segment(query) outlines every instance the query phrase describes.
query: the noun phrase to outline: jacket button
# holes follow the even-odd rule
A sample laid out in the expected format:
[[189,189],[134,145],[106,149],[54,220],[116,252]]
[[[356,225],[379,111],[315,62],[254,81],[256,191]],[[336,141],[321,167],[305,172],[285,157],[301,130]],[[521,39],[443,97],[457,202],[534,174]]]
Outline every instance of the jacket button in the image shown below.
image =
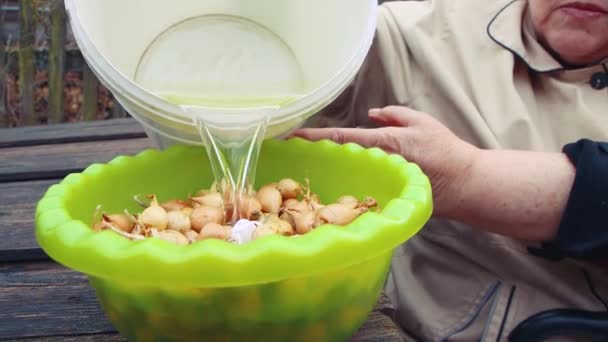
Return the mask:
[[607,87],[608,87],[608,73],[600,72],[596,72],[598,73],[593,74],[590,80],[590,83],[592,88],[597,90],[601,90]]

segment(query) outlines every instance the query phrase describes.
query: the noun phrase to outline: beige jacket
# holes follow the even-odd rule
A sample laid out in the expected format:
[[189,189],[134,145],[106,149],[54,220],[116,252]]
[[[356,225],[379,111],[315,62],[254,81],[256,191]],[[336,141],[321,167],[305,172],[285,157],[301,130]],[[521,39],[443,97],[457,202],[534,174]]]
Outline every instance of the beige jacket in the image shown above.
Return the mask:
[[[499,149],[503,148],[542,151],[560,151],[564,144],[583,138],[608,140],[608,87],[597,91],[590,86],[590,78],[594,73],[604,71],[602,65],[576,70],[565,70],[536,41],[528,21],[525,0],[435,0],[388,2],[381,7],[375,43],[356,81],[338,100],[314,118],[313,126],[371,126],[366,117],[368,108],[394,104],[407,106],[433,114],[462,138],[483,148]],[[600,295],[608,300],[608,274],[591,265],[570,261],[551,262],[529,254],[524,243],[449,221],[433,220],[419,234],[396,251],[386,290],[396,309],[398,322],[407,333],[426,341],[503,341],[519,322],[537,312],[557,308],[582,308],[590,310],[605,310],[600,301],[592,295],[583,273],[587,272]]]

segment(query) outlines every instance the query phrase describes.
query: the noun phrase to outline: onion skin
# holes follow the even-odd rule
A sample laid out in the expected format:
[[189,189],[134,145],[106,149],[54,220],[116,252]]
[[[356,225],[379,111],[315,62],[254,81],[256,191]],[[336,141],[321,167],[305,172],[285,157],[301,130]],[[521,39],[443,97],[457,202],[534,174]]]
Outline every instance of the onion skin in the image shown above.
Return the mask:
[[300,214],[296,214],[294,217],[295,225],[295,229],[298,234],[303,235],[308,233],[320,225],[318,219],[317,215],[314,211],[310,211]]
[[191,223],[189,215],[181,211],[172,211],[168,213],[168,224],[167,229],[177,231],[181,233],[185,233],[191,229]]
[[352,196],[343,196],[339,198],[337,202],[339,204],[341,204],[350,208],[353,209],[357,208],[360,204],[359,200],[356,197]]
[[147,227],[153,227],[160,231],[162,231],[166,229],[168,225],[168,215],[167,211],[160,206],[154,204],[144,210],[140,216],[139,219],[142,224]]
[[262,238],[266,236],[270,236],[277,235],[277,234],[274,230],[267,226],[264,225],[259,227],[254,231],[252,236],[253,240],[256,240]]
[[304,213],[312,210],[308,203],[304,201],[299,201],[295,199],[287,199],[283,204],[282,209],[288,211],[296,211],[294,212]]
[[192,229],[199,232],[209,223],[224,224],[224,212],[221,208],[206,207],[202,206],[193,210],[190,216],[190,220],[192,225]]
[[280,193],[283,199],[284,200],[291,199],[295,199],[301,194],[302,190],[301,185],[297,182],[291,179],[283,179],[277,184],[277,189]]
[[182,210],[187,208],[191,208],[191,206],[188,202],[181,200],[173,200],[166,202],[160,206],[168,212]]
[[241,200],[239,204],[239,213],[241,217],[247,219],[252,220],[256,220],[261,217],[262,213],[262,205],[256,197],[250,196],[244,196]]
[[265,226],[273,230],[276,234],[284,236],[291,236],[295,234],[295,230],[293,226],[288,222],[279,218],[277,215],[272,215],[265,221],[263,226]]
[[358,217],[362,212],[361,210],[351,208],[343,204],[331,204],[319,210],[319,218],[325,223],[337,225],[348,225]]
[[222,208],[224,203],[223,204],[223,199],[221,194],[219,193],[209,193],[209,194],[199,197],[192,198],[192,201],[196,203],[197,205],[201,206],[205,206],[218,208]]
[[204,226],[201,231],[199,235],[198,240],[217,239],[227,241],[230,237],[230,227],[223,226],[223,225],[212,222]]
[[189,230],[184,234],[186,238],[187,238],[190,243],[193,243],[197,241],[200,234],[193,230]]
[[166,230],[158,233],[156,237],[163,240],[182,246],[187,245],[190,243],[186,237],[184,235],[177,231],[171,230]]
[[130,233],[133,228],[133,223],[127,215],[122,214],[106,215],[105,214],[102,216],[104,222],[113,226],[119,229],[124,232]]

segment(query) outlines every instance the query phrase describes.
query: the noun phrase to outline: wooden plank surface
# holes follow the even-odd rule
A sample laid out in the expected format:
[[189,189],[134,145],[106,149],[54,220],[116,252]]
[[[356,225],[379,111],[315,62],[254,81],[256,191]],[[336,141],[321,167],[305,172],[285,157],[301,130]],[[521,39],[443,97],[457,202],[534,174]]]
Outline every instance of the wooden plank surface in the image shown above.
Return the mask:
[[27,147],[6,148],[0,149],[0,182],[8,182],[51,179],[63,178],[70,173],[79,172],[94,163],[102,163],[107,162],[119,155],[134,155],[145,149],[152,147],[152,141],[146,138],[138,139],[101,141],[90,142],[48,145],[42,145]]
[[126,340],[119,335],[115,333],[97,333],[93,334],[71,335],[61,335],[40,337],[30,338],[25,338],[7,339],[2,341],[10,341],[21,342],[25,341],[48,342],[125,342]]
[[134,119],[128,118],[126,119],[116,119],[81,123],[46,125],[20,128],[0,129],[0,148],[31,146],[35,145],[69,143],[92,141],[101,141],[123,139],[143,138],[146,136],[142,126]]
[[32,263],[8,263],[0,265],[0,324],[0,340],[22,338],[53,337],[57,339],[62,336],[70,336],[75,340],[82,341],[86,335],[93,339],[110,336],[116,340],[115,330],[109,322],[99,305],[94,292],[84,275],[71,271],[51,261]]
[[119,335],[115,333],[98,333],[94,334],[72,335],[60,335],[49,337],[47,336],[43,337],[29,338],[25,339],[21,338],[15,339],[8,339],[5,341],[11,341],[20,342],[25,341],[48,342],[125,342],[126,340]]
[[[133,119],[120,119],[78,124],[65,124],[0,130],[0,206],[0,233],[4,238],[0,240],[0,262],[24,260],[44,260],[48,258],[35,241],[33,220],[35,205],[49,187],[71,172],[78,172],[92,163],[108,161],[120,154],[133,155],[144,149],[152,147],[151,143],[145,136],[142,126]],[[20,147],[6,147],[14,145]]]
[[10,183],[0,183],[0,234],[3,238],[0,241],[0,262],[34,260],[44,260],[48,258],[36,242],[34,234],[34,218],[35,206],[44,193],[51,185],[55,184],[59,180],[48,180],[46,181],[18,182]]

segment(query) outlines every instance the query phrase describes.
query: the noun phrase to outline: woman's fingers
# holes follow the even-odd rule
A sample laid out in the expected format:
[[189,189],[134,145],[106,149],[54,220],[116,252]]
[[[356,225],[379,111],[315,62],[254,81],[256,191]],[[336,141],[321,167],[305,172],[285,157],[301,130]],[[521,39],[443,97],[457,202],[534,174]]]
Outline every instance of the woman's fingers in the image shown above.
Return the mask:
[[376,108],[369,110],[368,115],[371,120],[382,125],[386,126],[407,127],[417,123],[423,114],[414,110],[408,108],[399,106],[389,106],[380,109]]
[[314,141],[328,139],[340,144],[351,143],[355,143],[367,148],[378,147],[390,152],[399,151],[399,146],[393,146],[399,142],[397,138],[390,135],[396,132],[381,128],[379,129],[341,128],[322,128],[316,129],[302,129],[295,132],[292,136],[303,138],[307,140]]
[[340,144],[350,143],[351,142],[366,146],[370,146],[378,141],[377,134],[373,133],[376,130],[371,130],[356,128],[322,128],[316,129],[301,129],[293,133],[293,136],[300,137],[312,141],[328,139]]
[[387,127],[375,129],[345,128],[311,128],[298,130],[291,135],[313,141],[328,139],[340,144],[351,143],[355,143],[367,148],[378,147],[390,153],[400,153],[402,143],[407,137],[408,129],[398,128],[394,127],[407,127],[422,123],[424,122],[426,114],[404,107],[398,106],[390,106],[379,109],[370,109],[368,114],[370,119],[382,125]]

